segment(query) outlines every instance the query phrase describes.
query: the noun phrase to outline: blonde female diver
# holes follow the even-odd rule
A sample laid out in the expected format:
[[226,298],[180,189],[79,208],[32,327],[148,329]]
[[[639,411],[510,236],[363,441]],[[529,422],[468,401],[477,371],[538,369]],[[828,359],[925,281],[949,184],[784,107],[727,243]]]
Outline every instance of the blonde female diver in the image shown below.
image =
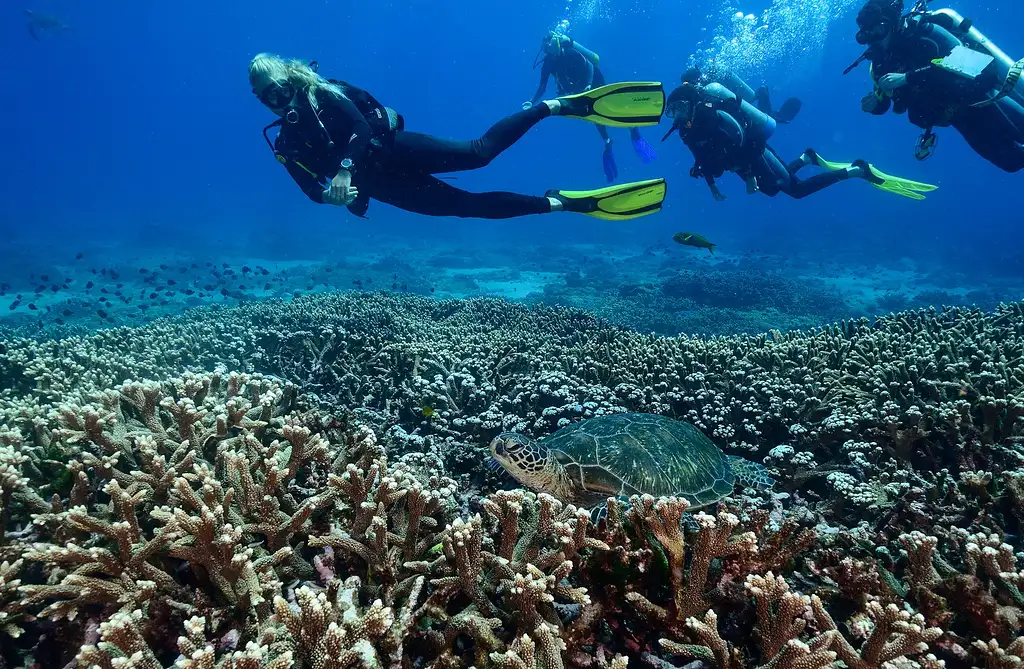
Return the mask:
[[[502,119],[478,139],[467,141],[450,140],[407,130],[403,116],[382,104],[364,90],[335,79],[326,79],[318,73],[316,63],[285,59],[269,54],[258,54],[249,64],[249,79],[254,95],[279,118],[264,129],[264,137],[276,156],[306,195],[314,202],[347,207],[353,214],[364,216],[372,199],[409,211],[431,216],[500,219],[562,211],[580,213],[608,220],[630,219],[660,211],[666,190],[663,178],[586,191],[550,190],[542,197],[506,192],[473,193],[452,186],[434,175],[483,168],[528,132],[538,122],[550,116],[579,118],[602,125],[633,127],[658,124],[664,110],[665,93],[660,83],[616,83],[579,94],[557,98]],[[281,128],[273,142],[267,134],[272,127]]]

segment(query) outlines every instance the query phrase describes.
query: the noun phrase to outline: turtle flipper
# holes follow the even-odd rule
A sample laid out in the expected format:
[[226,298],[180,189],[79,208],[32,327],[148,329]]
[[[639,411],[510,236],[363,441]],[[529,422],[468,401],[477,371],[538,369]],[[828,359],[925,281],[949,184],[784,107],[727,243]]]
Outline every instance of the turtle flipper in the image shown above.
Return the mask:
[[743,486],[760,489],[767,489],[774,486],[775,481],[769,474],[767,470],[763,465],[735,456],[727,456],[736,481]]

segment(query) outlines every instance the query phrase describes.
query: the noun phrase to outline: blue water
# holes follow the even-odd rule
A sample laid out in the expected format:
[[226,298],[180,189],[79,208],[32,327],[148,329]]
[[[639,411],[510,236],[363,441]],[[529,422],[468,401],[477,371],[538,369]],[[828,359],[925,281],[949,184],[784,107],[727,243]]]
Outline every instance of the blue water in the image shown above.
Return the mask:
[[[726,6],[716,1],[635,3],[611,0],[567,7],[561,2],[487,3],[466,0],[353,3],[317,2],[271,3],[86,3],[79,0],[28,1],[27,9],[57,14],[70,28],[35,42],[27,32],[21,5],[9,5],[0,15],[0,53],[4,59],[4,177],[0,190],[0,281],[11,285],[0,299],[0,324],[51,326],[61,300],[74,301],[72,320],[95,310],[96,288],[83,292],[92,269],[116,266],[123,282],[138,280],[128,273],[165,262],[199,283],[203,263],[260,263],[275,270],[337,266],[346,279],[278,281],[273,290],[245,291],[244,300],[352,286],[348,276],[383,258],[382,277],[392,254],[402,259],[401,271],[418,272],[413,289],[441,296],[502,295],[514,298],[543,294],[543,276],[515,286],[515,270],[548,264],[546,278],[579,271],[587,284],[586,262],[599,255],[613,264],[656,247],[660,261],[649,270],[703,267],[720,260],[783,270],[806,278],[825,271],[833,284],[864,293],[851,301],[851,312],[868,314],[878,294],[890,290],[909,297],[945,276],[943,289],[1020,300],[1024,281],[1024,238],[1019,175],[1005,174],[973,153],[953,130],[942,130],[937,154],[922,164],[911,155],[918,132],[903,116],[870,117],[859,110],[859,98],[870,90],[866,65],[844,77],[841,70],[862,52],[853,39],[855,7],[806,2],[804,9],[838,16],[813,20],[818,38],[747,73],[750,85],[770,84],[776,104],[793,94],[805,101],[798,120],[777,130],[771,144],[788,159],[810,145],[830,160],[866,159],[888,172],[940,185],[923,203],[903,200],[858,183],[845,183],[802,201],[746,194],[737,177],[722,177],[726,202],[714,202],[703,183],[687,176],[693,159],[677,137],[658,145],[669,124],[643,131],[660,153],[650,166],[633,157],[626,131],[613,129],[621,180],[667,176],[670,194],[662,214],[621,224],[562,214],[497,222],[421,217],[374,202],[368,221],[355,218],[342,209],[311,204],[275,161],[259,132],[273,117],[251,94],[245,71],[250,58],[260,51],[320,60],[322,73],[351,81],[403,113],[411,130],[469,139],[520,106],[535,90],[538,73],[530,69],[541,34],[558,19],[570,18],[573,37],[600,53],[608,80],[661,80],[671,90],[699,44],[724,28],[734,10],[758,14],[772,5],[764,2]],[[455,185],[472,190],[497,189],[539,194],[550,188],[592,188],[604,185],[597,134],[586,122],[548,119],[486,169],[460,175]],[[954,6],[1014,58],[1024,55],[1024,4],[963,2]],[[64,289],[40,302],[54,308],[48,313],[6,308],[11,296],[50,274],[71,280]],[[440,254],[468,267],[486,256],[486,270],[505,270],[508,280],[453,280]],[[672,244],[671,235],[679,230],[698,231],[719,244],[717,257]],[[172,312],[202,302],[177,295],[152,313]],[[118,322],[135,322],[150,315],[115,309]],[[879,277],[869,288],[857,282],[868,273]],[[617,278],[599,286],[615,295]]]

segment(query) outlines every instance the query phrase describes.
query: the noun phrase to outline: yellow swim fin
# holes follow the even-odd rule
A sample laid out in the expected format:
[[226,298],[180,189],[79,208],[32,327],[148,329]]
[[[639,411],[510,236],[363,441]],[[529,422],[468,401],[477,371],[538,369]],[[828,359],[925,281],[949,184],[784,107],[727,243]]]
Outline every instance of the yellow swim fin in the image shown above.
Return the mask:
[[664,112],[666,98],[663,86],[660,82],[623,82],[606,85],[577,94],[558,97],[561,107],[557,115],[573,118],[579,118],[600,125],[616,127],[636,127],[658,125]]
[[[936,191],[938,186],[885,174],[873,166],[865,163],[872,176],[867,178],[875,188],[914,199],[925,199],[920,193]],[[876,183],[876,179],[882,183]]]
[[604,220],[627,220],[655,213],[660,211],[667,192],[667,186],[664,178],[660,178],[584,191],[550,190],[545,196],[559,200],[563,205],[565,211],[584,214]]
[[919,200],[926,199],[922,193],[935,191],[938,186],[893,176],[882,172],[872,165],[860,160],[849,163],[833,162],[823,159],[816,152],[808,151],[804,153],[812,158],[812,163],[830,171],[844,170],[850,167],[857,166],[864,168],[869,173],[865,178],[871,185],[880,190],[912,199]]

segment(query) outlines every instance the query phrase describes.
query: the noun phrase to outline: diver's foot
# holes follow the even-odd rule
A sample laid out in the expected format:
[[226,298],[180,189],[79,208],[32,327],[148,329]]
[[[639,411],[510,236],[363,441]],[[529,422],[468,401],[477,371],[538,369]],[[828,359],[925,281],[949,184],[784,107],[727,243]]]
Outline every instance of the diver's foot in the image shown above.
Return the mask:
[[585,98],[565,97],[561,97],[546,102],[552,111],[552,115],[587,116],[590,112],[589,102]]
[[820,166],[821,162],[819,156],[813,148],[806,148],[801,157],[801,161],[806,165],[811,165]]
[[855,159],[848,170],[849,176],[857,178],[862,178],[872,183],[877,184],[884,183],[884,180],[877,177],[872,170],[870,164],[862,159]]

